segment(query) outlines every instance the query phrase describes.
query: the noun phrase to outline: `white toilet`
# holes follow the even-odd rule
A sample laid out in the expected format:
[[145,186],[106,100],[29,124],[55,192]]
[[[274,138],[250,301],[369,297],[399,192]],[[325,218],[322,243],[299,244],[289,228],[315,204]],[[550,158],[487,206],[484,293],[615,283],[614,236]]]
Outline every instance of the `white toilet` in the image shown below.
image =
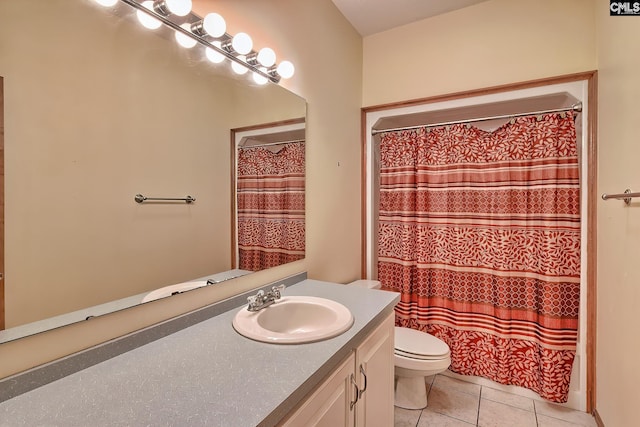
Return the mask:
[[[406,409],[424,409],[427,405],[427,393],[425,377],[437,374],[446,370],[451,364],[450,349],[445,342],[430,334],[413,329],[401,327],[395,327],[395,348],[394,352],[395,378],[395,406]],[[349,284],[374,289],[380,289],[381,285],[379,281],[369,280],[358,280]]]

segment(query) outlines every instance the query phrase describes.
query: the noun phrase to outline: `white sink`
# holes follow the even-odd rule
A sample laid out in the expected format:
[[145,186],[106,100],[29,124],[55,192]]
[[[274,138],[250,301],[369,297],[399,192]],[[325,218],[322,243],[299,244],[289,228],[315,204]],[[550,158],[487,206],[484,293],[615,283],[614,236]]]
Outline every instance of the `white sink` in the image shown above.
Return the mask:
[[352,325],[354,321],[352,314],[344,305],[329,299],[306,296],[284,296],[271,305],[256,312],[248,311],[246,307],[240,310],[233,319],[233,327],[237,332],[246,337],[259,341],[278,344],[295,344],[319,341],[337,336],[348,330]]
[[204,281],[194,281],[181,283],[173,285],[166,286],[155,290],[150,292],[144,296],[142,302],[147,302],[166,297],[179,293],[185,292],[194,289],[208,285],[206,279]]

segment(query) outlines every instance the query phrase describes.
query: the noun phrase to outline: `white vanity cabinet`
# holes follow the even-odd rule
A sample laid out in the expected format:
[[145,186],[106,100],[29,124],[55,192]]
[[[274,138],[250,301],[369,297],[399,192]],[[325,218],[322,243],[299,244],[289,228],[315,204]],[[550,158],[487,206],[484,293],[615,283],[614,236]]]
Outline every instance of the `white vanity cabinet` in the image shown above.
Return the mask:
[[354,373],[355,357],[353,351],[348,358],[320,384],[316,390],[300,404],[296,410],[291,414],[287,418],[280,426],[287,427],[353,427],[355,420],[352,402],[355,402],[355,377]]
[[394,326],[394,314],[392,313],[365,340],[356,350],[356,375],[359,381],[360,397],[355,406],[356,412],[356,427],[394,426]]
[[302,402],[280,425],[288,427],[355,427],[393,426],[393,392],[394,370],[393,360],[394,338],[394,317],[392,313],[339,365],[318,387],[315,391]]

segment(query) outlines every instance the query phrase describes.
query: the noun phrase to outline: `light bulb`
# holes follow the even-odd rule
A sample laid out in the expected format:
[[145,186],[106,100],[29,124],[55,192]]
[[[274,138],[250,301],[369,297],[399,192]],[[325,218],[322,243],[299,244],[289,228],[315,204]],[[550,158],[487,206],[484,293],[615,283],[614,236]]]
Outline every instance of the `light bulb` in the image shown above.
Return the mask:
[[[220,63],[224,61],[225,57],[224,55],[217,51],[208,47],[205,50],[205,54],[208,60],[213,63]],[[212,44],[218,47],[220,47],[220,42],[213,42]]]
[[[195,46],[197,42],[194,38],[188,36],[178,31],[175,31],[175,38],[178,44],[183,47],[186,48],[191,48]],[[182,28],[188,31],[190,30],[190,24],[182,24],[181,27]]]
[[225,34],[226,30],[226,23],[223,17],[216,13],[210,13],[205,16],[203,23],[203,27],[205,32],[209,35],[216,38],[220,37]]
[[[248,68],[241,64],[234,61],[233,60],[231,65],[233,70],[236,74],[242,75],[248,72],[249,70]],[[245,61],[247,57],[243,56],[238,56],[238,59]]]
[[97,3],[105,7],[109,7],[114,6],[117,2],[119,0],[95,0]]
[[[146,28],[151,29],[158,29],[161,25],[161,21],[153,17],[142,11],[138,10],[136,13],[138,21]],[[153,6],[154,2],[150,0],[142,2],[142,6],[150,10],[153,10]]]
[[175,15],[180,16],[184,16],[188,15],[191,11],[192,7],[192,0],[164,0],[164,4],[169,12]]
[[275,64],[276,60],[275,52],[271,48],[265,47],[260,50],[257,56],[257,59],[260,64],[266,67],[269,67]]
[[244,55],[248,54],[252,50],[253,44],[251,37],[247,34],[242,32],[235,35],[232,40],[232,46],[233,50],[239,54]]
[[277,72],[282,78],[286,79],[291,78],[294,74],[295,72],[295,68],[293,64],[289,61],[282,61],[277,67]]
[[[254,71],[252,76],[255,83],[259,85],[263,85],[267,83],[268,79],[262,75],[255,72]],[[264,67],[260,67],[259,69],[264,72],[266,73],[267,71],[268,70]]]

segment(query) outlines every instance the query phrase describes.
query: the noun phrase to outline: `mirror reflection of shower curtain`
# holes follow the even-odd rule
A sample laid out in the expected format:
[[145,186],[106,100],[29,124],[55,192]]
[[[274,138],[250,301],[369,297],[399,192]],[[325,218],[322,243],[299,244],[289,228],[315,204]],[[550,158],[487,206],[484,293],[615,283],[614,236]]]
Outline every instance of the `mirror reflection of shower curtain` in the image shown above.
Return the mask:
[[245,270],[256,271],[276,266],[304,258],[305,240],[305,142],[286,143],[279,151],[259,146],[238,149],[237,178],[238,234],[238,251],[239,259],[238,268]]

